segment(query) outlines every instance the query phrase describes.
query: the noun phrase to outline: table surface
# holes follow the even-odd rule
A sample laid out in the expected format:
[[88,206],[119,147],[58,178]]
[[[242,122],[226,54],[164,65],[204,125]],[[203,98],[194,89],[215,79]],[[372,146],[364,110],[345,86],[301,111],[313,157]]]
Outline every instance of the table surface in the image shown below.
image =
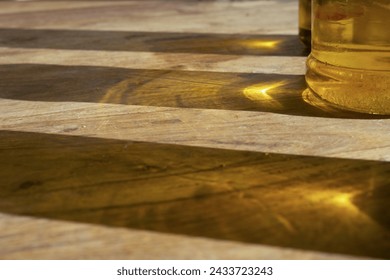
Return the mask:
[[54,1],[0,2],[0,234],[0,259],[313,259],[390,258],[390,118],[343,112],[326,106],[307,93],[304,78],[307,52],[297,37],[297,1],[289,0],[248,1]]

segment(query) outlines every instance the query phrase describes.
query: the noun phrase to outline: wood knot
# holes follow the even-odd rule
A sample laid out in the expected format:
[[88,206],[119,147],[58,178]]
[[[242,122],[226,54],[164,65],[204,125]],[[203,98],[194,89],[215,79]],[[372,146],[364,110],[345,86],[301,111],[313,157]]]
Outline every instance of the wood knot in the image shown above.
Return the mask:
[[40,181],[34,180],[36,181],[30,180],[22,182],[19,186],[19,189],[24,190],[29,189],[34,186],[37,186],[42,184],[42,182]]

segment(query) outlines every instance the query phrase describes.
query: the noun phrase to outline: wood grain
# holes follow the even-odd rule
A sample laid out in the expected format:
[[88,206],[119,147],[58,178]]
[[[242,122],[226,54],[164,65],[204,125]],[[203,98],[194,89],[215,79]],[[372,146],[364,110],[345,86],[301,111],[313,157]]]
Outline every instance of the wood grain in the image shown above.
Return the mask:
[[364,256],[388,258],[390,250],[390,214],[386,203],[390,197],[388,188],[390,171],[390,164],[381,162],[321,158],[233,151],[158,144],[14,132],[2,132],[0,145],[4,164],[0,166],[1,189],[0,196],[0,210],[4,212],[120,227],[125,227],[262,244]]
[[0,2],[0,245],[0,259],[312,259],[389,258],[389,226],[390,118],[374,116],[345,112],[328,107],[306,93],[304,78],[307,51],[297,38],[297,1],[151,1],[56,1]]
[[126,259],[145,260],[156,259],[160,260],[193,259],[205,260],[224,259],[294,259],[298,258],[311,260],[322,259],[338,260],[343,259],[354,259],[355,257],[301,250],[277,247],[207,239],[160,233],[154,233],[150,231],[134,230],[82,224],[72,222],[57,221],[40,218],[23,217],[5,214],[0,214],[0,227],[8,231],[1,236],[0,259],[68,259],[73,260],[86,259],[121,260]]
[[[297,34],[298,23],[297,18],[297,10],[298,6],[295,0],[281,0],[235,1],[183,1],[169,0],[143,1],[138,0],[134,1],[106,1],[109,5],[101,4],[105,1],[87,1],[88,7],[81,7],[78,1],[70,1],[66,3],[67,9],[53,9],[54,3],[50,4],[51,9],[46,8],[46,3],[30,1],[23,3],[1,3],[3,11],[0,20],[0,26],[4,28],[55,29],[90,30],[144,31],[151,32],[185,32],[235,34],[240,34],[244,32],[248,34]],[[22,13],[17,12],[20,5],[25,7]],[[35,12],[25,12],[29,10],[35,10]]]

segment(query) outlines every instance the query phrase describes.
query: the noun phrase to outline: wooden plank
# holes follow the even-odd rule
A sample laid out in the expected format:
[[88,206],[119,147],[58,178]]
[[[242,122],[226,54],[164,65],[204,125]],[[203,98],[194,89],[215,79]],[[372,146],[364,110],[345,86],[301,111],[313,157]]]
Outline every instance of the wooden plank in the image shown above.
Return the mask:
[[349,160],[269,154],[212,149],[78,137],[15,132],[1,132],[0,139],[2,162],[0,166],[0,208],[2,212],[106,225],[117,227],[125,227],[172,233],[327,252],[383,258],[388,258],[390,250],[390,215],[387,204],[389,198],[390,164],[372,161]]
[[[218,2],[212,1],[158,1],[108,1],[110,6],[103,5],[100,1],[91,1],[91,7],[82,7],[75,1],[66,2],[67,8],[62,10],[45,10],[46,2],[28,2],[14,5],[22,5],[26,6],[23,13],[12,13],[0,14],[0,26],[4,28],[38,28],[85,30],[112,30],[162,32],[183,32],[240,34],[244,32],[251,34],[296,34],[298,26],[297,19],[297,12],[298,6],[295,0],[284,0],[282,5],[279,0],[237,1],[222,1]],[[1,5],[10,9],[12,4],[0,3]],[[25,13],[30,8],[37,11],[33,13]]]
[[297,1],[153,1],[56,1],[0,2],[0,216],[0,258],[131,259],[237,259],[290,259],[389,258],[389,200],[390,118],[342,112],[326,106],[305,92],[304,73],[307,52],[297,37]]
[[318,259],[354,259],[354,256],[347,256],[276,247],[215,240],[182,236],[121,228],[116,228],[67,222],[0,214],[0,225],[3,234],[0,239],[0,259],[41,259],[47,260],[56,259],[65,259],[76,260],[81,259],[106,260],[117,259],[121,260],[125,259],[146,260],[154,259],[167,260],[197,259],[201,260],[228,259],[301,259],[313,260]]
[[146,106],[65,102],[18,101],[3,99],[0,103],[3,113],[0,127],[4,130],[11,130],[70,135],[89,136],[112,139],[139,141],[217,148],[303,155],[334,157],[389,161],[389,146],[390,136],[388,119],[354,119],[310,117],[276,113],[235,111],[227,110],[175,108]]

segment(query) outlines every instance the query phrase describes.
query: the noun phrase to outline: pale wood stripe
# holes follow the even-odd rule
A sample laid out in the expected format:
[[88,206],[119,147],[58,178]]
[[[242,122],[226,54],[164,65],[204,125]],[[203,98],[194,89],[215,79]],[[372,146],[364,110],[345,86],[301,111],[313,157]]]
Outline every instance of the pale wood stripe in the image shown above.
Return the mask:
[[20,63],[43,64],[69,65],[80,66],[100,66],[119,67],[137,69],[174,69],[194,71],[228,72],[243,73],[270,73],[300,75],[305,73],[305,57],[258,56],[232,55],[204,54],[168,53],[136,52],[110,51],[63,50],[41,49],[0,48],[0,64],[15,64]]
[[[6,14],[0,14],[0,27],[29,28],[38,28],[92,30],[154,31],[159,32],[186,32],[240,34],[297,34],[298,25],[295,17],[298,7],[296,0],[284,0],[282,4],[279,0],[261,1],[219,1],[215,2],[205,1],[112,1],[106,1],[112,5],[107,7],[102,1],[98,1],[99,5],[92,2],[95,7],[85,8],[79,8],[75,1],[67,2],[69,9],[61,10],[38,11],[34,13]],[[0,1],[0,10],[4,7],[14,6],[7,9],[16,10],[14,5],[24,5],[28,11],[28,7],[35,9],[46,6],[47,1],[31,3],[27,2],[8,4]]]
[[338,119],[295,116],[270,113],[225,110],[177,108],[86,103],[22,101],[2,99],[0,103],[1,118],[0,129],[9,130],[85,136],[173,144],[218,148],[304,155],[335,157],[390,161],[390,119]]
[[6,235],[0,236],[0,259],[147,259],[243,259],[295,259],[298,254],[300,259],[351,259],[355,257],[268,246],[225,241],[219,241],[211,239],[190,237],[144,231],[83,224],[17,216],[5,214],[0,214],[0,227],[7,230]]

